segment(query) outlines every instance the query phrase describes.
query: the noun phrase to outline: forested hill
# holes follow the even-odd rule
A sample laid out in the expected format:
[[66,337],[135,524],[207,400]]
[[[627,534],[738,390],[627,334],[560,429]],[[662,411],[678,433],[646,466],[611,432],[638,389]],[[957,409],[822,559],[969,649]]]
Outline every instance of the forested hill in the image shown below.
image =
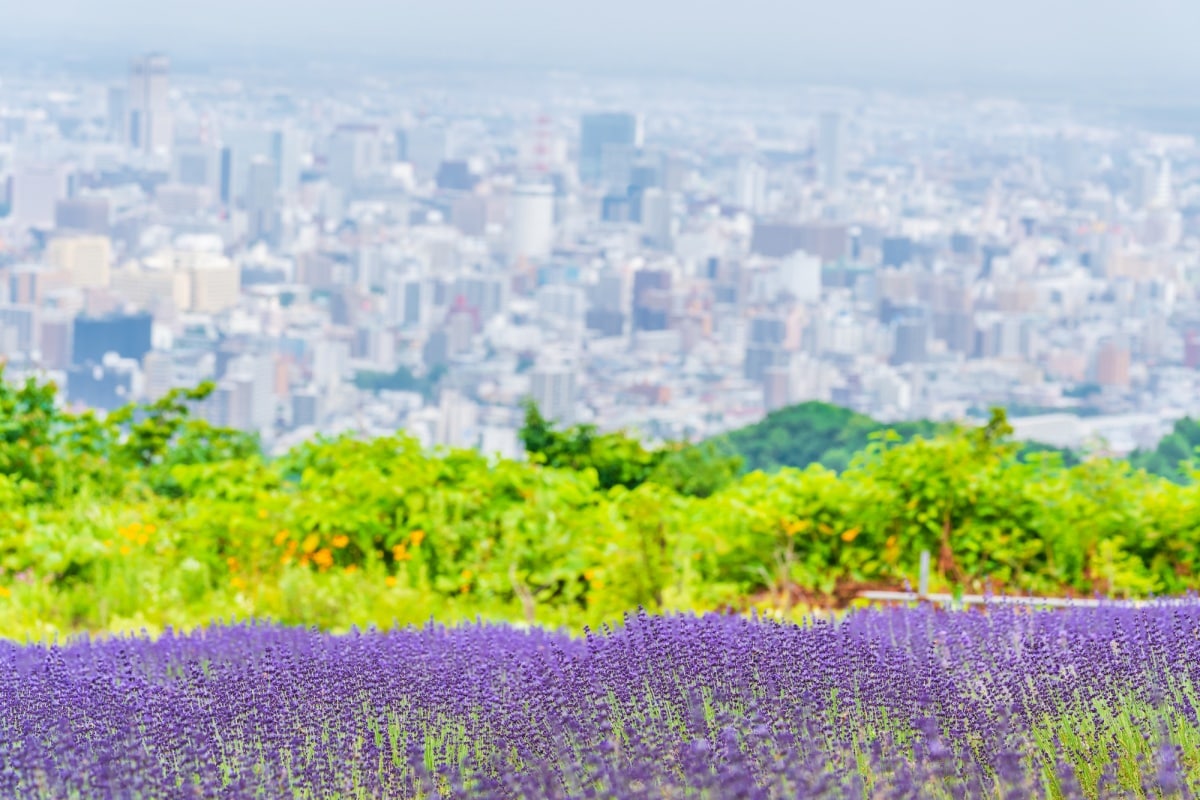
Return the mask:
[[[803,468],[815,463],[839,472],[847,468],[854,457],[866,448],[874,434],[892,429],[904,442],[918,436],[928,438],[952,431],[955,425],[924,420],[894,423],[885,423],[845,408],[816,401],[812,401],[786,407],[771,413],[760,422],[711,439],[720,451],[741,456],[745,471],[771,471],[784,467]],[[1067,465],[1077,463],[1078,457],[1073,452],[1038,443],[1022,443],[1021,454],[1051,451],[1060,453]]]

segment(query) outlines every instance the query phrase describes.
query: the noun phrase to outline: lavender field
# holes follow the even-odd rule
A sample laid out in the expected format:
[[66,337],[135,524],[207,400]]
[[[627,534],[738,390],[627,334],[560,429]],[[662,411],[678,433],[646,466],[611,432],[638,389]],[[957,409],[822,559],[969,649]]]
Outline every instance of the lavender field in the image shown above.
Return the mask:
[[839,620],[798,626],[731,616],[634,616],[617,629],[578,637],[489,625],[335,635],[261,624],[210,628],[189,635],[78,641],[59,646],[0,644],[0,797],[708,797],[1190,797],[1200,784],[1200,723],[1195,689],[1200,663],[1200,602],[1135,609],[1115,606],[1059,612],[945,612],[929,608],[856,611]]

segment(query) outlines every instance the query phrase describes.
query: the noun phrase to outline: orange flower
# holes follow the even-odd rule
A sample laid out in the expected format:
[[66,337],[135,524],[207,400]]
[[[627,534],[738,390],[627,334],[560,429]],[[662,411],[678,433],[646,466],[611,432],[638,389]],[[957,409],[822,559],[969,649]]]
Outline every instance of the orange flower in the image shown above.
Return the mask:
[[285,554],[281,556],[280,563],[285,566],[291,563],[293,557],[289,554]]
[[415,547],[420,545],[426,535],[424,531],[420,529],[418,529],[411,532],[410,536],[411,544]]
[[852,528],[845,531],[841,534],[841,539],[845,542],[853,542],[860,532],[860,528]]
[[349,544],[349,537],[345,535],[337,535],[332,538],[332,546],[339,549],[344,548]]
[[400,543],[393,546],[392,551],[394,560],[399,561],[406,561],[411,559],[411,555],[408,551],[406,546],[402,543]]
[[288,538],[289,532],[286,530],[280,530],[275,534],[273,542],[276,546],[281,545]]
[[313,554],[312,557],[313,562],[322,568],[327,568],[333,564],[333,557],[331,551],[327,549],[320,549]]
[[239,567],[238,560],[234,557],[227,557],[227,563],[228,567],[231,572],[236,572]]

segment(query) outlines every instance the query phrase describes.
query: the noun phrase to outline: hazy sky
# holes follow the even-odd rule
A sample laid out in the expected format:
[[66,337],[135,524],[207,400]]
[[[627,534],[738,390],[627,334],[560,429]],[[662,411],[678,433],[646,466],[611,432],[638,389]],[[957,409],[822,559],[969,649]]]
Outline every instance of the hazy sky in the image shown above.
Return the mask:
[[838,79],[967,80],[1073,85],[1118,81],[1128,86],[1166,84],[1187,88],[1200,82],[1200,3],[1190,0],[722,0],[425,0],[99,0],[0,0],[0,46],[21,45],[21,51],[115,55],[154,47],[182,58],[285,50],[323,55],[360,55],[377,61],[479,64],[594,70],[830,80]]

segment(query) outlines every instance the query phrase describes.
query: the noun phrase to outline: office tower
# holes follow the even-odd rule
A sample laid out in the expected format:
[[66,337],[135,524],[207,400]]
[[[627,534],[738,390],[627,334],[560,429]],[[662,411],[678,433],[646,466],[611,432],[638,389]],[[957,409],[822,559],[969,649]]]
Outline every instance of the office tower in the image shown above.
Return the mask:
[[112,141],[123,144],[128,142],[128,126],[129,122],[128,91],[121,87],[109,87],[107,97],[108,130]]
[[106,234],[110,226],[111,206],[109,199],[103,196],[79,196],[81,197],[59,199],[55,205],[55,227],[60,231],[100,234]]
[[274,131],[270,134],[271,148],[270,158],[275,162],[277,172],[275,184],[277,189],[286,196],[291,196],[298,190],[301,170],[301,145],[299,133],[288,126]]
[[512,259],[543,259],[550,255],[555,241],[554,216],[554,196],[552,187],[544,185],[523,185],[515,188],[512,195],[511,234],[510,255]]
[[737,205],[751,214],[758,214],[764,210],[766,186],[766,170],[758,163],[749,159],[742,159],[738,166],[735,185],[735,197]]
[[430,122],[423,122],[408,130],[405,139],[405,160],[412,165],[415,177],[423,181],[432,179],[441,163],[447,156],[447,137],[445,128],[440,123]]
[[382,164],[381,145],[381,138],[377,128],[369,125],[342,125],[334,131],[330,139],[328,154],[328,174],[330,183],[343,192],[350,191],[357,185],[377,172]]
[[272,158],[273,143],[271,132],[265,128],[254,126],[246,126],[231,130],[223,136],[225,150],[222,154],[221,177],[219,186],[224,204],[231,205],[244,201],[246,192],[250,165],[255,158]]
[[651,331],[666,330],[670,323],[672,275],[669,270],[640,270],[635,273],[633,288],[633,330],[638,331]]
[[923,317],[907,317],[897,321],[895,325],[895,338],[891,364],[898,365],[923,362],[926,358],[929,338],[929,324]]
[[1096,356],[1096,367],[1095,371],[1096,383],[1100,385],[1121,388],[1128,388],[1130,381],[1130,373],[1131,357],[1129,349],[1109,338],[1101,344]]
[[170,353],[158,350],[151,350],[144,355],[142,360],[143,382],[143,399],[148,402],[156,401],[165,395],[174,385],[174,363]]
[[779,268],[780,282],[780,289],[802,303],[817,303],[821,300],[822,280],[822,269],[821,260],[816,256],[801,252],[796,252],[782,261]]
[[564,364],[540,365],[531,371],[531,396],[545,418],[563,424],[571,424],[574,418],[574,410],[576,386],[575,372],[570,366]]
[[826,112],[820,116],[817,152],[819,163],[819,173],[820,179],[827,189],[835,191],[840,190],[844,184],[845,161],[845,135],[843,117],[837,112]]
[[219,190],[219,168],[220,152],[212,146],[194,144],[177,147],[174,153],[172,167],[172,181],[185,186],[204,187],[213,190],[214,196]]
[[1134,162],[1131,178],[1131,201],[1135,208],[1144,209],[1168,207],[1171,203],[1171,164],[1166,158],[1152,156],[1145,156]]
[[127,127],[128,145],[149,155],[168,152],[172,143],[173,130],[171,113],[169,105],[169,59],[163,54],[148,54],[133,61],[130,71],[127,101],[129,114]]
[[[582,116],[579,162],[579,178],[586,184],[596,184],[616,178],[619,189],[624,190],[633,167],[633,157],[641,142],[640,122],[636,115],[622,112],[588,113]],[[624,182],[620,181],[622,169],[625,173]]]
[[673,221],[671,197],[661,189],[654,187],[643,189],[640,205],[641,217],[644,236],[649,246],[663,250],[670,250],[673,243]]
[[82,288],[103,288],[109,285],[111,277],[112,248],[110,239],[105,236],[63,236],[51,240],[47,245],[45,257],[48,265],[64,270],[70,275],[71,285]]
[[29,227],[46,229],[54,227],[56,216],[56,203],[67,195],[66,171],[59,164],[29,164],[18,168],[13,175],[11,216],[14,221]]
[[218,191],[217,195],[221,203],[226,206],[232,205],[234,197],[233,176],[233,155],[232,148],[228,146],[219,148],[218,165],[218,176],[217,181]]
[[81,366],[88,364],[100,365],[106,353],[113,352],[122,357],[140,361],[151,349],[152,316],[148,313],[139,313],[131,315],[115,314],[97,318],[84,316],[76,317],[73,329],[72,364]]
[[249,166],[245,205],[247,216],[247,237],[250,242],[263,241],[273,242],[277,239],[278,217],[276,203],[276,180],[278,171],[275,163],[263,157],[255,157]]

